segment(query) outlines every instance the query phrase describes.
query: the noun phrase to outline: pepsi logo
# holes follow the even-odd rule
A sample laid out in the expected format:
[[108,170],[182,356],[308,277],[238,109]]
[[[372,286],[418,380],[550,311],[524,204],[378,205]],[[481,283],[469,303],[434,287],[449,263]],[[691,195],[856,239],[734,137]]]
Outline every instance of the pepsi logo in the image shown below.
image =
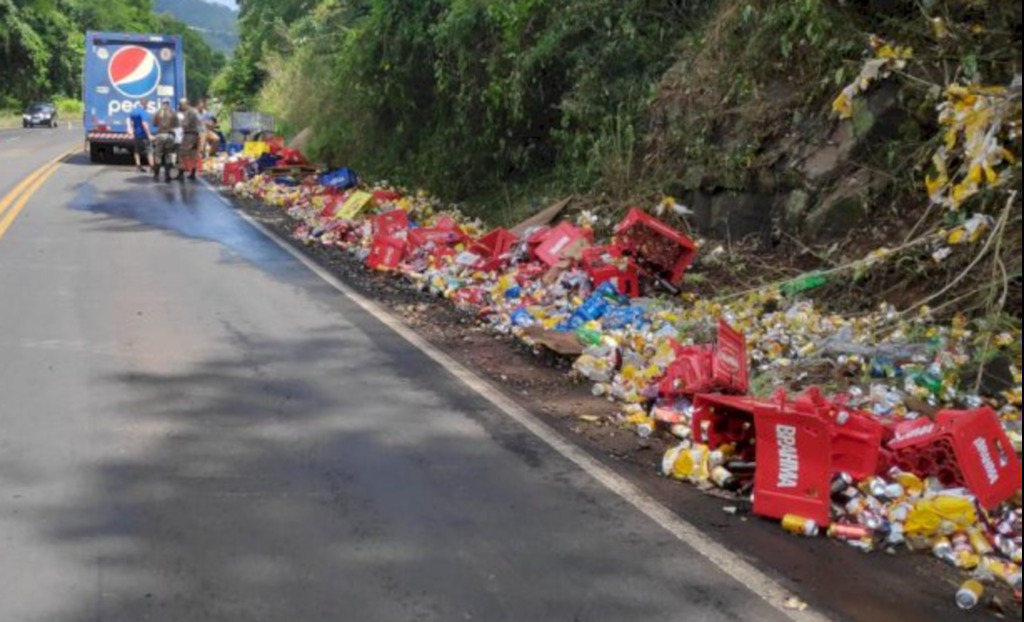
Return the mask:
[[108,67],[108,74],[111,85],[120,93],[126,97],[139,98],[147,96],[153,92],[160,83],[161,75],[160,63],[152,52],[142,47],[136,46],[124,46],[112,54]]

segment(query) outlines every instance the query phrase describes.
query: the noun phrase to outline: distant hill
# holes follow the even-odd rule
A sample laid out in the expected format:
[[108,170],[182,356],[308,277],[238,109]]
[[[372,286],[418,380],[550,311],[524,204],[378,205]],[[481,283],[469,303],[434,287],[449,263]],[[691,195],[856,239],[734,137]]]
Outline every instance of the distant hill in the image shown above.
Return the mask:
[[155,12],[166,13],[183,22],[201,34],[211,47],[226,54],[232,54],[238,42],[237,13],[224,5],[207,0],[154,0]]

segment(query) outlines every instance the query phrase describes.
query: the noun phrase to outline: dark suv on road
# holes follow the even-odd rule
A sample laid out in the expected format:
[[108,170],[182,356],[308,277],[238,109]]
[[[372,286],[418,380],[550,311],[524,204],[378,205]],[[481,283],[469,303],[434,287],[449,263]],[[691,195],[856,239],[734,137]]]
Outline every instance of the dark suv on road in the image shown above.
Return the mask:
[[36,103],[28,107],[23,117],[23,127],[28,128],[38,126],[56,128],[58,124],[58,112],[56,106],[50,103]]

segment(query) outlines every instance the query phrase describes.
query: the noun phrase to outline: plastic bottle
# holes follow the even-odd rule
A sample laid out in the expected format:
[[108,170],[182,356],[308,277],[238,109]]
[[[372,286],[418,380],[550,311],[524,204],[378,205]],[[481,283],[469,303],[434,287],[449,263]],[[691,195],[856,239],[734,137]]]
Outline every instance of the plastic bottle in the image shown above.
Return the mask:
[[781,290],[784,296],[791,297],[804,292],[819,288],[827,284],[828,280],[826,276],[818,272],[812,272],[797,278],[782,285]]
[[603,339],[603,334],[599,330],[585,326],[578,328],[575,335],[582,345],[593,347],[600,345]]
[[982,584],[975,580],[968,580],[961,586],[956,595],[956,603],[959,608],[963,610],[968,611],[975,609],[978,605],[984,593],[984,588]]
[[914,383],[918,386],[924,388],[934,395],[937,395],[941,393],[943,388],[943,383],[942,379],[926,373],[916,373],[911,376]]
[[783,529],[788,532],[795,535],[810,537],[817,537],[820,532],[820,527],[815,521],[796,515],[790,514],[783,517],[781,524]]

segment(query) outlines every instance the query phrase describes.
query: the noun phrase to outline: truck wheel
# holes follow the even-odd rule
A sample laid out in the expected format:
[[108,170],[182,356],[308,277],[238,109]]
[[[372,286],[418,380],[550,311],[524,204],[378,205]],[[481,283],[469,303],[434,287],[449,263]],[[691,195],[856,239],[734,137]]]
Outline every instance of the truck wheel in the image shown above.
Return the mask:
[[90,143],[90,161],[93,163],[103,163],[105,159],[105,150],[100,149],[98,145],[94,143]]

